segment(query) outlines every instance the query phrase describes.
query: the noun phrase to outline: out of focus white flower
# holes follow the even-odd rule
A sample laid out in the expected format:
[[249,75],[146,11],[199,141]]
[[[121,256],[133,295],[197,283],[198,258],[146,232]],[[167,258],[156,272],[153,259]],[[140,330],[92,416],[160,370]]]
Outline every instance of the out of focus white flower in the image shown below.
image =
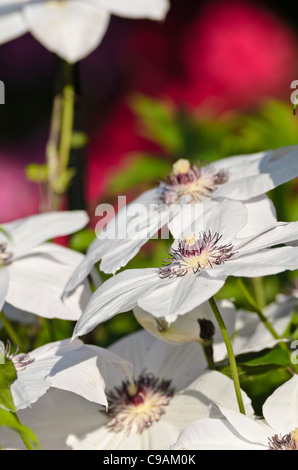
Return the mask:
[[129,18],[148,18],[154,20],[162,20],[166,15],[169,8],[169,0],[45,0],[0,0],[0,44],[11,40],[29,32],[45,47],[71,63],[82,59],[92,52],[100,43],[106,32],[111,14]]
[[66,299],[62,301],[62,294],[66,283],[70,275],[82,260],[83,256],[81,253],[47,241],[57,237],[73,233],[83,228],[88,222],[88,215],[83,211],[62,211],[33,215],[1,226],[0,237],[0,309],[12,316],[16,310],[27,312],[44,317],[77,320],[80,316],[90,297],[91,291],[88,281],[83,283]]
[[171,446],[172,450],[250,450],[298,450],[298,404],[297,400],[298,388],[298,376],[296,375],[279,387],[268,397],[263,406],[263,420],[250,417],[218,405],[210,406],[209,417],[195,421],[186,427],[175,444]]
[[[205,371],[206,362],[200,344],[171,345],[157,339],[145,331],[141,331],[123,338],[108,349],[134,365],[132,381],[108,369],[107,384],[108,411],[74,394],[59,390],[51,390],[34,405],[18,413],[21,422],[30,427],[38,437],[43,449],[70,449],[87,450],[104,449],[115,450],[168,449],[169,445],[177,440],[182,429],[196,417],[200,418],[204,416],[211,401],[235,410],[238,408],[232,380],[218,371]],[[0,429],[0,441],[3,447],[19,447],[18,439],[6,430]],[[242,392],[246,411],[249,416],[253,415],[250,399]]]

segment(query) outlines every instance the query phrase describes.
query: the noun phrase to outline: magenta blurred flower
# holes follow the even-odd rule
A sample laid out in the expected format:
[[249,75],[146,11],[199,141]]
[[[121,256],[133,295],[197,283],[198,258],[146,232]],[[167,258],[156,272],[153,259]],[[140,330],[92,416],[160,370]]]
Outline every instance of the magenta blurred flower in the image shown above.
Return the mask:
[[4,223],[33,214],[38,212],[39,206],[39,190],[37,186],[26,180],[24,172],[25,163],[22,158],[16,155],[15,156],[13,151],[1,152],[0,159],[0,198],[1,202],[0,217],[1,223]]
[[247,1],[228,0],[224,2],[208,2],[191,24],[186,28],[181,41],[181,60],[183,64],[184,76],[169,86],[169,94],[176,100],[185,102],[190,105],[196,106],[205,101],[215,104],[217,108],[223,108],[240,107],[254,105],[263,97],[281,95],[284,89],[288,93],[289,85],[293,79],[296,68],[296,38],[288,25],[282,23],[272,12]]

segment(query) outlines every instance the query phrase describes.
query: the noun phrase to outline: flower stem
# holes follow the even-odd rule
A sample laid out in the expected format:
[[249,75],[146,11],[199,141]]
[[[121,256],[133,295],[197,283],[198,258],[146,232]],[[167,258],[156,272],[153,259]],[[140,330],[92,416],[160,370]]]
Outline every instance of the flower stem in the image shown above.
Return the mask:
[[65,83],[62,94],[63,100],[62,111],[61,134],[59,151],[60,161],[60,165],[61,171],[65,171],[68,167],[70,154],[72,134],[73,130],[74,114],[75,94],[75,90],[73,80],[73,69],[72,65],[67,62],[64,62],[64,77]]
[[16,345],[21,349],[23,349],[22,342],[19,337],[17,333],[13,327],[10,322],[1,310],[0,312],[0,319],[6,331],[12,342]]
[[240,413],[245,414],[245,410],[242,397],[236,362],[232,346],[227,329],[219,310],[215,301],[212,296],[209,300],[209,304],[212,310],[217,321],[219,327],[221,331],[226,347],[229,359],[232,378],[233,379],[236,396]]

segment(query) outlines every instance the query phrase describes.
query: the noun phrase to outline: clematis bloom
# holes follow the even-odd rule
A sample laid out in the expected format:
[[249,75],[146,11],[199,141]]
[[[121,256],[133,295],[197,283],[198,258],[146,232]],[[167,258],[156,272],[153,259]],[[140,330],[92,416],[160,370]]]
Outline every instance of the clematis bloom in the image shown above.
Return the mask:
[[[186,159],[181,159],[175,163],[167,181],[162,181],[159,186],[144,193],[125,207],[119,210],[115,218],[108,222],[105,231],[99,232],[96,239],[91,244],[83,261],[71,277],[66,287],[66,292],[70,292],[80,282],[86,277],[96,262],[101,261],[99,269],[106,273],[115,273],[137,254],[141,247],[163,227],[167,226],[171,234],[176,238],[180,238],[184,228],[184,219],[188,219],[188,214],[194,219],[198,217],[200,211],[204,211],[213,205],[218,205],[223,199],[242,201],[247,207],[251,221],[251,233],[257,234],[264,229],[266,216],[268,227],[274,224],[274,210],[265,196],[268,191],[298,176],[298,146],[291,146],[276,150],[247,155],[236,156],[218,160],[207,166],[193,165]],[[259,220],[258,221],[256,206],[262,200],[265,207]],[[129,231],[130,228],[138,227],[137,231]],[[117,226],[117,234],[113,235]]]
[[76,324],[73,335],[79,336],[87,333],[100,323],[119,313],[128,311],[138,306],[157,317],[163,317],[170,323],[174,322],[178,316],[189,312],[205,302],[219,291],[229,276],[242,277],[266,276],[298,268],[298,246],[276,246],[293,240],[298,234],[298,222],[287,223],[279,222],[272,228],[264,228],[264,232],[258,235],[238,238],[237,235],[241,229],[244,236],[247,217],[247,209],[241,202],[225,200],[220,204],[209,209],[201,216],[203,231],[186,237],[182,240],[176,240],[169,248],[165,265],[158,268],[129,269],[115,275],[102,284],[93,294],[83,314]]

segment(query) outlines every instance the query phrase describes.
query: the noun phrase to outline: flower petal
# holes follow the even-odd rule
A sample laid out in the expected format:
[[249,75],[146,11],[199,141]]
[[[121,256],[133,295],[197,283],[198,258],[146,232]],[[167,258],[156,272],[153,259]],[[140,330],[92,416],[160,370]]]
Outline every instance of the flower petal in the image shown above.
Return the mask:
[[237,238],[248,237],[252,237],[257,234],[264,232],[269,229],[271,229],[277,225],[276,213],[274,205],[269,197],[263,195],[244,202],[244,204],[247,210],[247,223],[244,228],[237,233]]
[[94,50],[100,43],[107,30],[109,19],[109,15],[106,9],[81,1],[62,2],[53,0],[31,5],[25,6],[23,12],[30,31],[35,38],[48,49],[69,62],[73,63],[84,58]]
[[85,211],[60,211],[58,212],[42,213],[17,220],[3,225],[3,228],[11,235],[12,241],[8,243],[13,251],[14,258],[26,254],[33,248],[44,242],[56,237],[61,236],[68,235],[77,231],[85,227],[89,220]]
[[176,321],[178,315],[182,315],[192,310],[206,301],[221,289],[225,282],[225,277],[211,278],[206,273],[202,272],[198,275],[191,274],[178,278],[173,278],[171,283],[166,284],[164,279],[160,279],[160,283],[158,287],[146,296],[139,298],[137,303],[140,307],[158,317],[165,317],[168,322],[172,322]]
[[0,310],[1,310],[5,302],[7,295],[9,283],[9,273],[7,268],[3,266],[1,267],[0,268]]
[[90,331],[100,323],[112,317],[117,314],[131,310],[137,303],[138,298],[143,296],[150,292],[159,284],[160,280],[156,270],[152,268],[143,269],[126,270],[110,278],[99,287],[92,296],[83,314],[77,323],[74,330],[74,336],[79,336],[84,335]]
[[220,419],[202,418],[202,419],[194,421],[185,428],[181,433],[176,443],[169,448],[172,450],[259,450],[263,450],[266,448],[262,445],[258,445],[248,442],[240,437],[230,426],[228,420]]
[[47,243],[31,251],[30,255],[16,260],[9,265],[10,279],[9,287],[6,302],[12,305],[16,308],[48,318],[58,318],[72,320],[78,320],[91,295],[90,287],[87,281],[83,284],[79,285],[72,295],[63,301],[62,296],[65,284],[73,271],[81,261],[83,256],[82,254],[55,244]]
[[244,201],[266,193],[270,190],[298,176],[298,146],[290,146],[275,150],[271,150],[255,154],[238,156],[220,160],[213,165],[217,168],[226,169],[229,175],[229,181],[218,188],[213,195],[214,198],[224,198],[240,200]]
[[[99,412],[99,405],[88,401],[78,395],[69,392],[56,389],[51,389],[30,407],[19,411],[18,416],[21,422],[26,424],[38,437],[40,443],[43,450],[70,450],[70,447],[65,443],[69,433],[76,432],[83,435],[92,429],[102,426],[107,420],[105,416]],[[3,426],[0,430],[1,445],[4,447],[25,449],[18,434]]]
[[12,2],[6,0],[0,2],[0,44],[4,43],[17,38],[22,35],[29,31],[22,15],[20,2],[15,5],[11,5]]
[[275,390],[267,399],[263,406],[263,411],[264,417],[268,423],[277,434],[286,434],[295,430],[298,426],[298,402],[297,398],[298,394],[298,376],[296,375]]
[[[123,359],[112,352],[96,346],[85,345],[79,340],[71,341],[67,339],[42,346],[29,353],[29,358],[35,360],[27,365],[25,369],[18,372],[18,377],[12,386],[12,395],[17,409],[22,409],[37,401],[50,387],[54,387],[75,393],[90,401],[107,406],[107,401],[105,393],[107,366],[114,363],[122,367],[122,372],[131,370],[132,366]],[[17,360],[18,356],[14,358]]]
[[170,7],[170,4],[168,0],[150,0],[150,3],[146,0],[96,0],[101,4],[105,6],[110,12],[116,15],[129,18],[148,18],[154,20],[160,20],[164,19]]
[[222,276],[233,276],[254,277],[271,275],[280,273],[289,270],[294,270],[298,269],[298,247],[282,246],[283,247],[273,248],[256,252],[251,254],[242,254],[239,249],[239,255],[237,255],[222,265],[208,269],[208,275],[215,279]]

